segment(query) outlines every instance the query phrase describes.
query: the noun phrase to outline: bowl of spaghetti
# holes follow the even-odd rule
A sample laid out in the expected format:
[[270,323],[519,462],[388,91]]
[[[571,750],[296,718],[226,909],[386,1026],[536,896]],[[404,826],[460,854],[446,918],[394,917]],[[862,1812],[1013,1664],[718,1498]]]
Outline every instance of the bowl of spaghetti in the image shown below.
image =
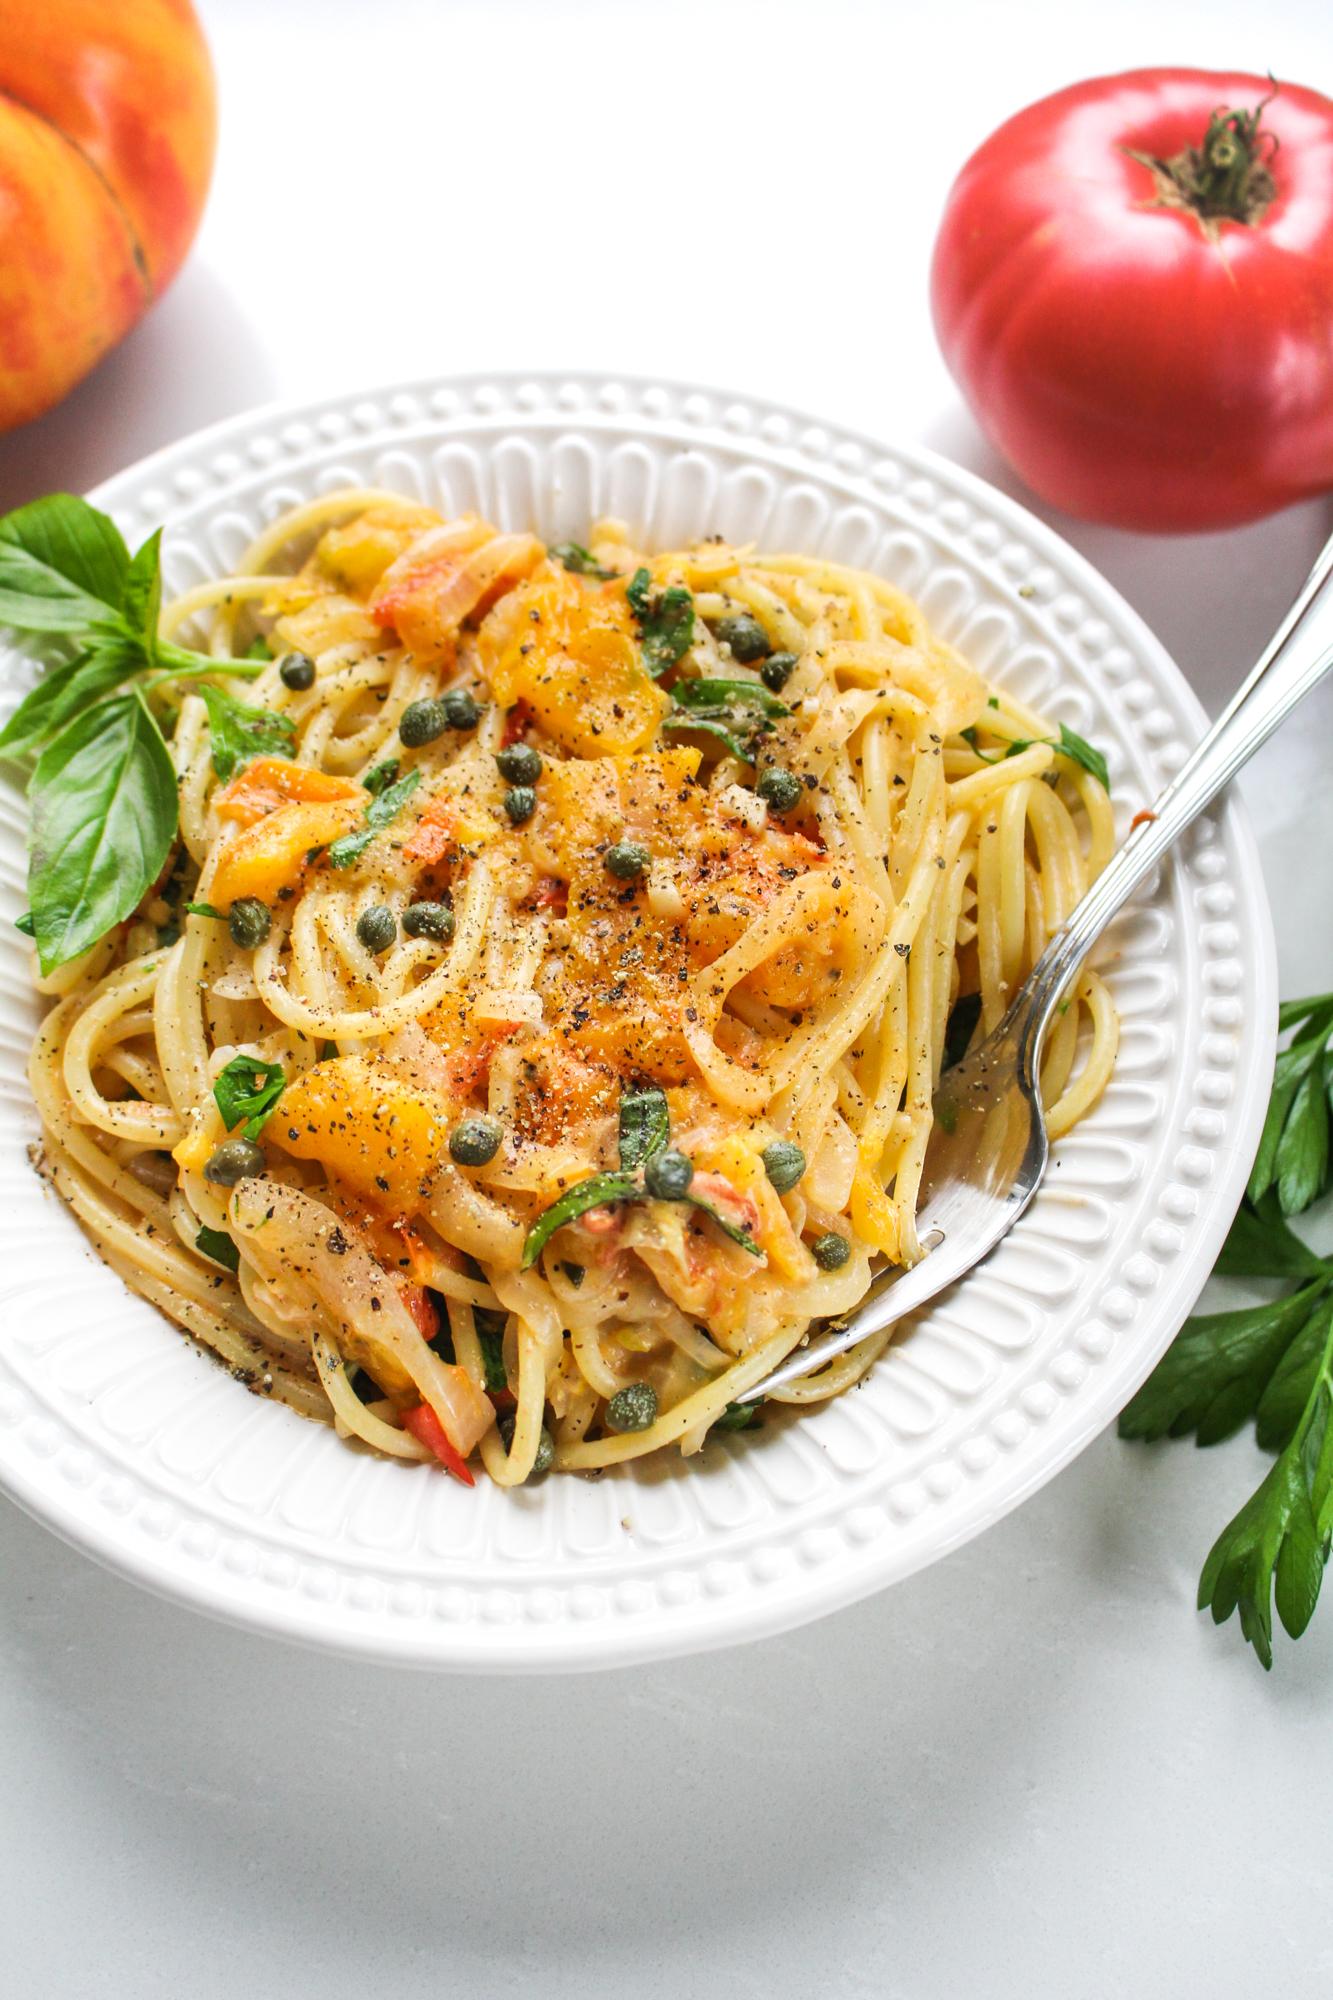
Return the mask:
[[[40,1340],[7,1314],[0,1388],[0,1476],[20,1500],[104,1561],[210,1610],[316,1643],[433,1664],[517,1668],[610,1663],[776,1630],[906,1573],[1000,1514],[1086,1442],[1153,1363],[1199,1289],[1238,1197],[1268,1085],[1273,955],[1251,841],[1235,805],[1219,809],[1082,972],[1049,1043],[1041,1089],[1056,1150],[1049,1185],[997,1257],[915,1325],[875,1338],[755,1409],[736,1400],[821,1323],[854,1307],[878,1270],[918,1259],[914,1209],[939,1071],[984,1034],[1198,727],[1176,671],[1106,584],[1023,512],[954,469],[701,392],[634,384],[440,384],[240,422],[166,453],[95,494],[132,543],[165,518],[161,635],[214,665],[153,692],[180,799],[167,860],[133,912],[45,976],[16,942],[6,1005],[32,1025],[31,1109],[10,1105],[19,1229],[8,1295],[62,1267]],[[13,801],[0,860],[17,865],[21,811]],[[19,1442],[44,1425],[58,1441],[44,1460]],[[99,1384],[76,1410],[55,1382]]]

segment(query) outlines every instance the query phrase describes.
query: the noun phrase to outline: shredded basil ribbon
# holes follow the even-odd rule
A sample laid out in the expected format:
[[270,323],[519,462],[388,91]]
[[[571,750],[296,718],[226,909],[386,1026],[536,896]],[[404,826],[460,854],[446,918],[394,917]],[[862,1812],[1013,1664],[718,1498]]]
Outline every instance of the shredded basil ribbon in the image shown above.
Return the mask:
[[[662,1198],[648,1195],[641,1172],[644,1163],[666,1149],[670,1139],[670,1120],[665,1096],[660,1090],[652,1089],[621,1098],[619,1129],[621,1171],[597,1173],[573,1187],[542,1214],[529,1233],[524,1246],[522,1266],[526,1270],[536,1262],[553,1233],[593,1208],[616,1202],[639,1201]],[[756,1257],[764,1255],[747,1232],[730,1223],[707,1199],[688,1190],[674,1198],[702,1210],[732,1239]]]

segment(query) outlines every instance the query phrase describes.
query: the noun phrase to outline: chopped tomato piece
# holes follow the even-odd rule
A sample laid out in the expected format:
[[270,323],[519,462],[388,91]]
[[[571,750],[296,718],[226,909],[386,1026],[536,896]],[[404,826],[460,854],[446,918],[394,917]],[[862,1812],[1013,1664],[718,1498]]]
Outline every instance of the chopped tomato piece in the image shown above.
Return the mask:
[[524,735],[532,722],[532,710],[526,699],[519,699],[507,714],[500,748],[509,748]]
[[363,798],[363,788],[353,781],[284,759],[261,757],[249,765],[216,795],[215,801],[221,813],[247,827],[290,802],[319,803]]
[[452,1476],[468,1487],[476,1485],[474,1479],[464,1459],[450,1442],[436,1413],[428,1404],[423,1403],[404,1413],[403,1426],[436,1456]]
[[402,853],[405,860],[428,866],[436,865],[455,844],[459,823],[459,814],[456,804],[448,797],[438,796],[427,805],[412,836],[403,846]]
[[404,1304],[426,1343],[436,1338],[439,1332],[439,1313],[422,1286],[401,1277],[395,1277],[394,1281]]
[[448,1053],[444,1058],[452,1086],[461,1096],[487,1084],[491,1064],[496,1051],[515,1031],[515,1025],[506,1025],[501,1032],[480,1037],[477,1042],[466,1048]]
[[567,904],[568,894],[568,885],[554,877],[542,877],[538,882],[530,900],[533,908],[537,910],[557,910],[562,913]]

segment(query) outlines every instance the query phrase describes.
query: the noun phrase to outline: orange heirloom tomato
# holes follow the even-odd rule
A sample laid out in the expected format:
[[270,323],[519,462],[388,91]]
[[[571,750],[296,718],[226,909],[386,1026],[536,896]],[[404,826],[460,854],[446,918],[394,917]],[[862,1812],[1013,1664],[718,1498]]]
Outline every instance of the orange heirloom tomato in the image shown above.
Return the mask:
[[27,421],[55,405],[118,342],[174,278],[198,227],[211,175],[216,137],[214,80],[206,43],[189,0],[0,0],[0,432]]

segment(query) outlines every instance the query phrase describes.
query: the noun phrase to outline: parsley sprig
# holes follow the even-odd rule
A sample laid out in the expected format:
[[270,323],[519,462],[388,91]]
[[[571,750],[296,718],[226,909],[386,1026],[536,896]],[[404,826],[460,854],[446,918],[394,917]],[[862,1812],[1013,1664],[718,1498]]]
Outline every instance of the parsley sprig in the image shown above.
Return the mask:
[[1047,744],[1092,774],[1105,790],[1109,790],[1109,772],[1104,755],[1062,722],[1058,739],[1016,739],[1007,744],[1004,750],[989,754],[978,747],[976,727],[965,728],[960,733],[984,763],[997,763],[1019,755],[1038,743]]
[[1294,1037],[1277,1059],[1268,1116],[1247,1191],[1215,1268],[1220,1275],[1285,1280],[1295,1287],[1266,1305],[1192,1317],[1120,1418],[1120,1436],[1147,1440],[1194,1434],[1200,1446],[1219,1442],[1253,1418],[1258,1446],[1278,1455],[1271,1472],[1213,1545],[1201,1573],[1198,1601],[1220,1624],[1238,1610],[1242,1632],[1266,1668],[1272,1665],[1272,1606],[1293,1639],[1305,1631],[1317,1602],[1333,1535],[1333,1261],[1317,1256],[1288,1225],[1288,1218],[1306,1211],[1329,1184],[1329,1096],[1333,1076],[1333,993],[1283,1005],[1278,1023]]
[[[157,629],[161,600],[160,529],[132,557],[112,519],[75,496],[56,493],[0,518],[0,625],[39,637],[48,651],[47,671],[0,732],[0,755],[36,760],[28,782],[32,805],[29,876],[32,932],[44,974],[88,951],[111,927],[131,915],[162,871],[178,829],[177,780],[153,694],[166,683],[221,674],[251,678],[264,670],[261,660],[220,662],[160,639]],[[242,740],[264,716],[265,742],[278,742],[281,724],[210,686],[210,713],[250,756],[257,753]]]

